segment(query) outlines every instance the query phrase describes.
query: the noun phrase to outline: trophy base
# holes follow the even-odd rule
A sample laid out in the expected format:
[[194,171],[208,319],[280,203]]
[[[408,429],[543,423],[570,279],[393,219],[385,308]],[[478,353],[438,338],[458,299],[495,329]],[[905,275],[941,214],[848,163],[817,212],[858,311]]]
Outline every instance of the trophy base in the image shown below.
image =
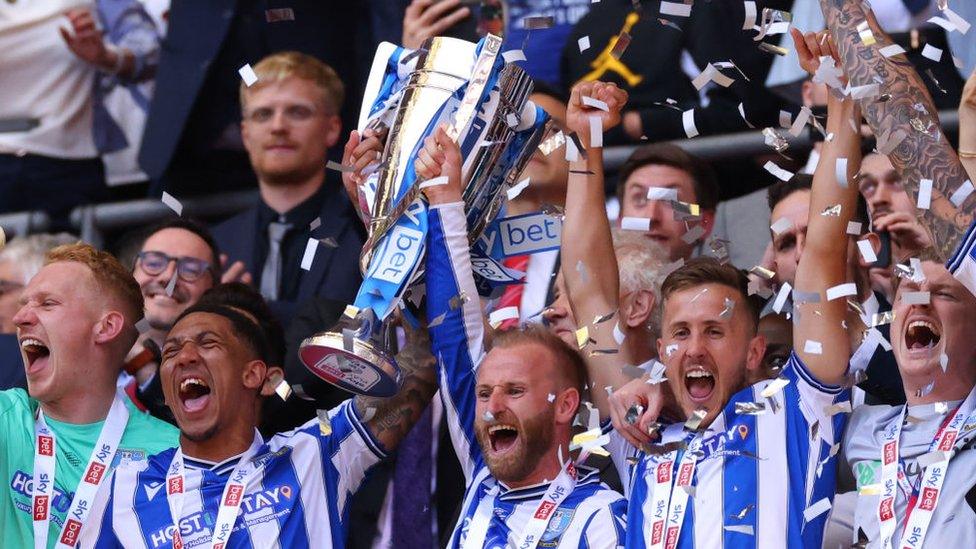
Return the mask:
[[329,383],[352,393],[371,397],[389,397],[397,392],[401,383],[401,373],[394,359],[375,345],[357,338],[353,339],[353,348],[351,352],[345,349],[342,333],[323,332],[306,339],[301,344],[299,354],[301,361],[309,370],[320,378]]

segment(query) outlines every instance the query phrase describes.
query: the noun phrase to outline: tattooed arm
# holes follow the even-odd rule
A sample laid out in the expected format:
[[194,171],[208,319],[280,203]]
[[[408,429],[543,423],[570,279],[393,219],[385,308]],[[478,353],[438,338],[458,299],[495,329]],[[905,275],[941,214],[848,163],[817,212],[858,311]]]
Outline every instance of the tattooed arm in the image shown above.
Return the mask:
[[[935,107],[921,79],[903,54],[885,58],[878,50],[893,43],[860,0],[820,0],[828,28],[838,45],[844,70],[853,87],[878,83],[881,92],[891,98],[883,102],[876,97],[861,100],[861,110],[879,141],[878,149],[887,154],[896,170],[901,173],[905,188],[912,200],[916,202],[920,179],[932,179],[931,207],[918,212],[919,219],[931,234],[938,256],[944,260],[953,255],[972,221],[973,198],[967,199],[959,209],[948,199],[967,179],[957,155],[941,132]],[[866,21],[877,44],[865,45],[856,27]],[[888,147],[898,141],[900,135],[906,136],[889,152]]]
[[430,351],[430,341],[426,329],[412,329],[404,323],[408,342],[395,358],[401,369],[403,381],[399,391],[392,397],[387,398],[356,396],[354,402],[359,418],[369,418],[365,423],[370,432],[383,446],[386,451],[394,450],[426,409],[437,389],[437,377],[435,369],[435,360]]

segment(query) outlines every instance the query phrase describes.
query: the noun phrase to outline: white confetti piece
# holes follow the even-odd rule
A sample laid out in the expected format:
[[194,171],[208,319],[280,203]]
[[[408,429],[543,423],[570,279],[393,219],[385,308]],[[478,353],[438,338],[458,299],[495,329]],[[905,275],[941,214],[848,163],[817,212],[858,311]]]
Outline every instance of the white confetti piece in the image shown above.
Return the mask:
[[779,179],[783,181],[788,181],[792,179],[795,174],[786,169],[782,168],[772,161],[767,161],[765,165],[764,164],[764,169]]
[[530,183],[530,177],[525,178],[514,185],[510,188],[505,191],[509,200],[515,200],[521,193]]
[[945,373],[947,369],[949,360],[947,355],[944,352],[940,354],[940,365],[943,372]]
[[506,117],[506,122],[509,127],[515,129],[519,124],[519,116],[514,113],[509,113]]
[[828,302],[838,298],[857,295],[857,289],[855,283],[845,283],[831,287],[826,290],[826,295]]
[[326,165],[326,168],[334,171],[345,172],[351,172],[356,170],[353,166],[344,165],[335,161],[329,160]]
[[521,49],[515,49],[503,52],[502,56],[505,63],[512,63],[520,61],[525,61],[526,57],[524,53]]
[[785,217],[779,217],[770,227],[774,234],[779,234],[793,227],[793,223],[789,218]]
[[613,336],[615,341],[618,346],[622,344],[625,340],[626,336],[622,330],[620,330],[619,322],[615,324],[613,330]]
[[941,61],[943,50],[939,48],[935,47],[930,44],[925,44],[921,54],[925,57],[935,62]]
[[896,55],[905,54],[906,52],[902,47],[896,44],[891,44],[880,49],[879,53],[886,58],[889,58]]
[[943,17],[934,16],[930,18],[929,17],[928,22],[936,25],[941,27],[948,33],[958,30],[956,26],[951,22]]
[[683,112],[682,117],[682,122],[687,138],[693,138],[699,135],[699,133],[695,123],[694,109],[690,109]]
[[948,452],[936,450],[922,455],[917,458],[917,464],[923,469],[924,469],[933,464],[948,460],[949,456]]
[[974,190],[976,190],[970,180],[967,180],[951,195],[950,200],[957,208],[961,206]]
[[419,188],[422,189],[435,186],[446,185],[449,180],[447,175],[443,175],[441,176],[435,177],[420,183]]
[[917,208],[922,209],[929,209],[931,202],[931,194],[933,181],[930,179],[920,179],[919,189],[917,197]]
[[246,87],[250,87],[259,79],[250,64],[244,64],[238,71]]
[[139,334],[142,334],[149,330],[151,327],[147,318],[143,317],[140,321],[135,324],[135,328],[136,328]]
[[901,295],[902,302],[906,304],[926,304],[930,303],[930,291],[917,291],[915,292],[903,292]]
[[779,119],[778,117],[780,127],[786,129],[790,128],[792,124],[792,117],[790,112],[784,110],[780,110],[779,115]]
[[309,271],[311,268],[319,242],[317,239],[309,238],[300,266],[302,270]]
[[603,148],[603,133],[602,118],[595,115],[589,116],[590,142],[590,147],[597,148]]
[[756,2],[753,0],[746,0],[744,3],[744,9],[745,15],[743,23],[742,30],[752,30],[756,25],[757,11]]
[[678,201],[677,189],[664,187],[649,187],[647,193],[647,200],[653,200]]
[[869,240],[858,240],[857,245],[861,256],[865,263],[871,264],[877,262],[877,257],[871,244]]
[[812,522],[811,521],[827,511],[831,508],[831,501],[827,498],[823,498],[805,509],[803,514],[806,523]]
[[666,380],[665,376],[666,366],[656,359],[652,359],[638,367],[643,370],[648,374],[649,378],[646,383],[654,385],[658,384]]
[[547,397],[547,401],[550,403],[552,403],[555,401],[556,395],[552,393],[549,393]]
[[724,530],[730,532],[739,533],[751,536],[754,536],[754,527],[751,525],[727,525],[729,526],[724,526]]
[[519,310],[517,306],[508,306],[492,311],[489,315],[489,324],[495,329],[507,320],[519,318]]
[[178,275],[174,272],[173,276],[170,279],[165,289],[166,296],[172,297],[178,279]]
[[763,398],[771,398],[779,393],[790,383],[789,379],[781,377],[779,377],[770,381],[765,388],[763,388],[760,394]]
[[960,33],[964,35],[967,34],[971,26],[967,20],[961,17],[955,12],[948,7],[944,7],[943,10],[944,15],[948,18]]
[[847,227],[846,234],[851,235],[857,236],[861,234],[862,228],[862,222],[850,221]]
[[849,87],[849,95],[854,99],[860,100],[880,96],[880,89],[878,83],[873,83],[871,84]]
[[183,207],[180,201],[168,193],[163,191],[161,199],[162,202],[171,209],[179,216],[182,216]]
[[590,40],[588,35],[578,38],[578,46],[581,53],[590,48]]
[[876,40],[871,30],[867,21],[863,21],[857,25],[856,28],[863,44],[867,46],[875,44]]
[[777,314],[781,313],[788,297],[792,289],[791,285],[788,282],[784,282],[782,287],[781,287],[774,300],[772,308]]
[[824,413],[829,417],[833,416],[840,413],[852,413],[852,408],[851,403],[849,400],[827,406],[824,407]]
[[630,217],[623,217],[621,220],[621,228],[625,230],[631,230],[648,232],[650,228],[650,218]]
[[582,103],[586,106],[593,107],[605,112],[609,112],[609,108],[606,102],[587,96],[582,96]]
[[822,343],[818,341],[810,340],[806,340],[804,346],[804,352],[810,354],[822,355]]
[[317,217],[311,221],[309,225],[309,229],[307,229],[311,232],[314,231],[319,227],[321,226],[321,217]]
[[749,128],[755,128],[755,126],[749,122],[746,116],[744,109],[744,104],[740,102],[738,106],[738,110],[740,114],[741,117],[746,124]]
[[835,165],[835,176],[839,186],[846,189],[848,186],[847,172],[848,172],[848,158],[837,158]]
[[691,12],[692,5],[676,2],[662,1],[660,7],[660,14],[684,17],[689,17]]
[[569,138],[565,139],[565,159],[569,162],[575,162],[579,160],[579,151],[574,140]]
[[795,137],[798,137],[812,116],[812,112],[809,108],[804,106],[801,109],[796,118],[793,122],[789,129],[789,133]]

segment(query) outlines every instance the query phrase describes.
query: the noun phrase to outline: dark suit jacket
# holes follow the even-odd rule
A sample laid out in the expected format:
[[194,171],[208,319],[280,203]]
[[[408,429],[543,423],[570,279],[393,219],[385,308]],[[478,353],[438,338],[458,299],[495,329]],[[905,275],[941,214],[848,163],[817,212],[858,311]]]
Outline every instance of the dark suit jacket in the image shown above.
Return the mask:
[[15,335],[11,334],[0,334],[0,390],[5,390],[13,388],[27,388],[26,374],[22,357],[20,351],[19,344]]
[[[320,244],[310,270],[303,272],[297,298],[294,302],[282,300],[268,303],[286,329],[298,307],[314,298],[325,298],[347,304],[353,302],[360,285],[359,256],[364,240],[364,230],[361,222],[355,215],[342,191],[337,191],[325,200],[319,217],[321,225],[310,235],[315,238],[332,237],[338,245],[335,249]],[[264,264],[257,265],[254,235],[263,229],[259,227],[257,205],[214,227],[212,233],[221,251],[228,256],[229,262],[242,261],[253,276],[259,276]]]
[[[168,32],[163,42],[154,95],[149,111],[139,158],[140,167],[155,181],[161,178],[171,163],[191,116],[212,116],[210,105],[225,105],[230,109],[220,122],[231,123],[239,121],[236,90],[225,82],[214,82],[214,74],[234,76],[243,63],[256,64],[261,58],[274,52],[293,50],[309,54],[332,66],[345,84],[348,98],[342,116],[348,127],[359,107],[357,100],[370,63],[359,58],[368,54],[368,25],[358,24],[365,16],[361,0],[332,1],[305,0],[173,0],[170,10]],[[267,22],[268,10],[291,8],[295,19]]]

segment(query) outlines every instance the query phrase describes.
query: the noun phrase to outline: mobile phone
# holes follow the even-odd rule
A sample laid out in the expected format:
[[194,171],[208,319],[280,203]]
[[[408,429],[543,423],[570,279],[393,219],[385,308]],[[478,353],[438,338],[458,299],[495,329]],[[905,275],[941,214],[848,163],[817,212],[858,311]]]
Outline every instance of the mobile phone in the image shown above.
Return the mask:
[[870,266],[874,268],[888,268],[891,263],[891,239],[889,231],[880,231],[876,233],[879,237],[880,241],[880,251],[876,254],[877,260]]

